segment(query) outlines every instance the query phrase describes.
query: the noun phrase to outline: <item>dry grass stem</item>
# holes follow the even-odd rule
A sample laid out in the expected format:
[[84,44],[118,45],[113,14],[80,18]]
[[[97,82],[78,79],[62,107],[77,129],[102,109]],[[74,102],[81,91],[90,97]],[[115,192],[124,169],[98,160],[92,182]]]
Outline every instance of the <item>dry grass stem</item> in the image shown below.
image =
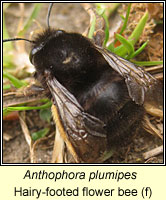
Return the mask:
[[150,158],[158,155],[162,153],[163,153],[163,145],[160,146],[149,151],[144,153],[143,156],[145,160],[149,159]]

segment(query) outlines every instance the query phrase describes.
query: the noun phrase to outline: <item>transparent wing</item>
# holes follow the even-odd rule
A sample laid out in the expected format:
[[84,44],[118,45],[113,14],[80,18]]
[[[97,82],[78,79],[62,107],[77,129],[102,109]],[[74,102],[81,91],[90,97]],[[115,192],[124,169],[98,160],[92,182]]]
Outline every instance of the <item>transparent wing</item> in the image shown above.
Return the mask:
[[70,152],[74,158],[76,162],[90,162],[88,163],[96,162],[100,162],[100,160],[107,148],[107,136],[104,129],[104,123],[98,119],[87,113],[85,113],[83,109],[78,102],[74,96],[65,88],[53,77],[49,75],[47,78],[47,83],[53,98],[54,105],[57,107],[58,112],[58,116],[55,120],[57,125],[59,124],[60,133],[66,144]]
[[96,46],[96,49],[101,53],[112,68],[120,74],[124,78],[128,89],[129,95],[133,101],[134,101],[138,104],[142,104],[146,101],[150,99],[155,102],[156,95],[157,94],[153,92],[157,92],[161,97],[162,95],[162,89],[161,91],[159,86],[158,88],[159,83],[155,78],[141,68],[130,62],[114,54],[109,51],[98,46]]

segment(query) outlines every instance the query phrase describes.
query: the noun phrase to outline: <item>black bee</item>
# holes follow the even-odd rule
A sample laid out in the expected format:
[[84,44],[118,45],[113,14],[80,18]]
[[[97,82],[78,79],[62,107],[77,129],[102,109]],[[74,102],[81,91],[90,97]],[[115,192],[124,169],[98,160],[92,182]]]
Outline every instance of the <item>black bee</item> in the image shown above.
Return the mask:
[[[50,92],[53,103],[52,111],[58,130],[56,137],[60,137],[64,142],[74,161],[79,163],[83,162],[87,163],[102,162],[109,157],[109,152],[112,146],[120,146],[141,123],[144,113],[143,104],[148,100],[157,84],[157,80],[143,70],[132,63],[118,56],[99,46],[92,41],[78,33],[69,33],[62,30],[57,30],[50,28],[48,22],[48,28],[40,34],[32,41],[32,49],[30,53],[30,60],[36,69],[35,78],[40,81],[44,88]],[[12,40],[18,40],[23,38],[17,38]],[[61,148],[63,152],[64,147]]]

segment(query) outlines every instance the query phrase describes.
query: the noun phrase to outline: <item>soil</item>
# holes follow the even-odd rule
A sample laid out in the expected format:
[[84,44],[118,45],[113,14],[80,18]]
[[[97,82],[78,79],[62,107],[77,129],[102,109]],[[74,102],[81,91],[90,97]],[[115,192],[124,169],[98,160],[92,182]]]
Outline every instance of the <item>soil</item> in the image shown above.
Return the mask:
[[[143,153],[162,145],[162,140],[155,135],[151,135],[141,128],[138,133],[133,136],[131,144],[120,148],[113,155],[106,163],[163,163],[163,155],[161,154],[152,158],[148,160],[144,160]],[[27,143],[21,128],[19,118],[15,117],[18,119],[12,120],[4,120],[3,123],[3,163],[30,163],[30,153],[29,146]],[[80,5],[81,4],[75,3],[59,3],[54,5],[52,14],[50,22],[51,26],[68,31],[83,33],[86,29],[89,23],[89,19],[88,15]],[[50,163],[51,159],[54,137],[53,131],[55,128],[53,122],[49,123],[45,122],[41,120],[39,115],[39,111],[32,110],[34,111],[26,111],[26,120],[30,133],[34,132],[48,126],[50,127],[49,137],[47,136],[48,139],[41,141],[39,145],[37,145],[37,153],[38,163]],[[20,16],[18,10],[18,3],[13,3],[8,9],[6,13],[6,21],[10,36],[14,38],[15,34],[16,26]],[[40,12],[36,20],[42,25],[40,26],[46,27],[46,16],[47,12],[48,4],[45,3]],[[32,9],[33,4],[29,3],[25,5],[25,18],[27,17]],[[31,30],[36,30],[36,24],[32,24]],[[30,30],[26,33],[29,34]]]

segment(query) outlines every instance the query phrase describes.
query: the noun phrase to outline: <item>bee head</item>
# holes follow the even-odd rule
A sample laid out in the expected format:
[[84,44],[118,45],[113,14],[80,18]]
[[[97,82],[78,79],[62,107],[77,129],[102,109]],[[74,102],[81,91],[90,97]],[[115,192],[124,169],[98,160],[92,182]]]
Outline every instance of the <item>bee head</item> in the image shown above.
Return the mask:
[[29,40],[22,38],[17,38],[2,40],[5,42],[9,41],[24,40],[28,41],[32,44],[29,58],[30,58],[31,63],[35,66],[36,70],[36,77],[40,77],[45,75],[45,71],[49,71],[51,75],[58,79],[62,83],[66,83],[66,87],[71,80],[72,76],[72,82],[78,82],[91,81],[87,74],[95,75],[100,67],[101,69],[101,62],[105,62],[103,57],[95,48],[91,41],[80,34],[76,33],[68,33],[62,30],[57,30],[50,28],[49,23],[49,19],[51,10],[53,3],[51,3],[49,7],[47,19],[47,23],[48,27],[42,33],[38,34],[34,40]]
[[34,41],[30,55],[30,60],[32,64],[36,67],[37,71],[43,71],[44,69],[51,70],[54,75],[59,72],[70,73],[75,72],[75,73],[80,70],[86,71],[89,65],[89,68],[92,62],[92,57],[93,55],[96,51],[89,40],[81,35],[76,33],[68,33],[64,31],[60,30],[56,30],[48,28],[43,33],[38,35]]

